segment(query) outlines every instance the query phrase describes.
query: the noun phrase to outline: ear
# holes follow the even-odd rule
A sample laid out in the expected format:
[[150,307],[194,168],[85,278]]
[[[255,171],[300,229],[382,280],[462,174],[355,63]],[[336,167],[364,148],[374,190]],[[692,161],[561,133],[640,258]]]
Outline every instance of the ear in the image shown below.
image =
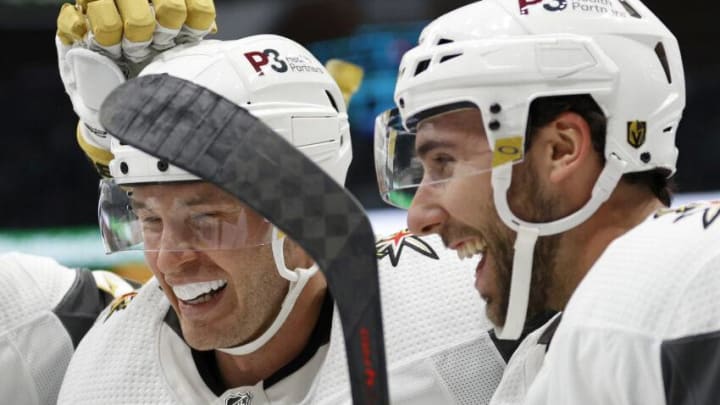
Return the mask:
[[546,127],[546,151],[549,156],[550,170],[549,180],[553,183],[562,183],[585,168],[591,163],[593,152],[590,127],[586,120],[576,113],[572,112],[563,112]]
[[311,257],[307,254],[303,248],[288,236],[284,244],[284,253],[286,264],[289,269],[304,268],[308,268],[312,266],[314,262]]

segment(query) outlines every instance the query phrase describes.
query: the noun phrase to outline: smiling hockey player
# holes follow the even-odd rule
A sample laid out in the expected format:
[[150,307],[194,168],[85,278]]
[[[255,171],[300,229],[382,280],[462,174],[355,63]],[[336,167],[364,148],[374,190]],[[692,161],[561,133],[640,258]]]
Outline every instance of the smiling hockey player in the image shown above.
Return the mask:
[[[102,315],[74,355],[61,391],[60,404],[95,404],[100,397],[104,403],[331,404],[350,403],[350,389],[342,330],[325,280],[305,251],[256,212],[217,187],[130,146],[115,141],[110,145],[114,159],[109,166],[113,179],[103,182],[100,209],[101,226],[109,250],[142,249],[155,276],[124,309],[110,309]],[[499,351],[489,334],[490,324],[484,316],[482,303],[472,299],[472,266],[441,246],[439,238],[421,238],[405,232],[378,242],[386,348],[392,404],[487,404],[501,376],[507,354]],[[343,183],[352,156],[345,104],[337,85],[320,63],[300,45],[282,37],[263,35],[232,41],[210,41],[165,52],[144,69],[140,77],[166,77],[197,90],[208,89],[244,108],[306,154],[339,183]],[[304,61],[308,68],[289,70],[286,57]],[[154,134],[161,140],[166,129],[160,121]],[[146,104],[131,103],[132,108],[151,107],[152,99]],[[198,137],[204,136],[202,125],[192,129]],[[442,265],[451,275],[435,271]],[[204,120],[214,112],[204,111]]]
[[[409,208],[408,226],[417,234],[439,233],[448,247],[476,257],[476,288],[487,303],[487,312],[501,337],[517,338],[526,317],[547,310],[564,310],[564,314],[532,337],[525,350],[518,349],[493,403],[572,404],[652,404],[715,403],[719,396],[717,362],[720,344],[720,271],[720,228],[717,203],[699,203],[670,211],[670,178],[676,169],[675,135],[685,103],[683,67],[676,38],[647,7],[637,0],[583,1],[486,0],[463,7],[435,20],[422,32],[419,45],[404,55],[394,97],[405,128],[378,130],[381,187],[387,201]],[[528,389],[547,351],[545,363],[532,387]]]

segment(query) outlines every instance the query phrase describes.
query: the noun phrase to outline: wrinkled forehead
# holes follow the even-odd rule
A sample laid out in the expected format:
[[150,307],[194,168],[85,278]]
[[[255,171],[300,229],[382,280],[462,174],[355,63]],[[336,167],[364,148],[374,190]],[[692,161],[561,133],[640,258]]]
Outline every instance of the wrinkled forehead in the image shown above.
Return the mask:
[[481,113],[479,109],[471,108],[463,108],[465,109],[456,110],[435,115],[424,119],[418,123],[417,130],[417,135],[431,136],[447,132],[469,134],[473,133],[477,134],[484,135],[483,123]]
[[137,184],[126,188],[134,209],[140,209],[144,208],[161,210],[182,207],[202,206],[207,207],[236,207],[254,213],[256,213],[236,198],[212,183],[200,181],[161,183]]
[[416,148],[421,149],[426,143],[445,143],[450,142],[454,144],[460,142],[480,142],[487,145],[487,140],[483,125],[481,113],[479,109],[471,108],[465,108],[435,115],[422,120],[418,123],[416,135],[417,139],[416,144]]

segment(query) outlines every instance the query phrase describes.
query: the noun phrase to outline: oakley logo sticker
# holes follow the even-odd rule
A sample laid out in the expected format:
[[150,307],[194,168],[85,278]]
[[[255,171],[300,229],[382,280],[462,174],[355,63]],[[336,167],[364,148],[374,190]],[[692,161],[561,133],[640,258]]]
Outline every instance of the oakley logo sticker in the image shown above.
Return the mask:
[[492,167],[500,166],[510,162],[516,162],[521,160],[523,156],[523,138],[519,136],[516,137],[502,138],[496,140],[493,151]]
[[631,121],[627,123],[627,140],[630,145],[637,149],[641,147],[645,143],[646,137],[646,121]]

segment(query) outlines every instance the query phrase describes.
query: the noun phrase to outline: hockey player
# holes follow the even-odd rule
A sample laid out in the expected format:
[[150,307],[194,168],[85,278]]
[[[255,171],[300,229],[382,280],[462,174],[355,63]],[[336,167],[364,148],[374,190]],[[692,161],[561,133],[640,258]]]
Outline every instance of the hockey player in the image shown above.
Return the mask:
[[[403,55],[395,96],[405,129],[380,130],[379,177],[385,199],[400,206],[410,201],[408,224],[415,234],[439,234],[447,246],[476,259],[476,286],[501,337],[516,337],[525,317],[547,309],[564,310],[561,320],[549,323],[510,363],[493,402],[543,404],[645,404],[716,403],[720,395],[718,357],[720,350],[720,204],[698,203],[674,210],[666,208],[670,203],[669,179],[676,169],[675,135],[685,103],[683,68],[675,36],[638,0],[610,0],[606,2],[486,0],[463,7],[435,20],[423,30],[418,46]],[[538,377],[526,391],[547,351]]]
[[[324,277],[303,250],[248,207],[215,186],[129,146],[112,141],[109,171],[114,179],[103,182],[99,216],[106,244],[112,251],[141,247],[155,276],[126,306],[109,308],[89,332],[73,358],[61,390],[59,404],[131,403],[180,404],[338,404],[351,402],[343,335]],[[472,270],[452,252],[442,248],[438,237],[420,238],[405,231],[378,242],[386,348],[392,402],[398,404],[487,404],[501,376],[507,354],[500,351],[491,337],[481,302],[472,299]],[[141,72],[145,75],[167,75],[184,80],[191,88],[206,88],[241,106],[294,144],[342,184],[352,157],[345,103],[333,78],[309,52],[290,40],[266,34],[228,42],[210,41],[165,52]],[[171,129],[158,124],[157,139]],[[204,136],[202,125],[194,129],[199,137]],[[144,104],[130,103],[127,108],[138,108]],[[435,271],[440,264],[450,272]]]
[[[0,258],[0,367],[3,371],[0,380],[0,402],[10,404],[44,405],[56,403],[62,380],[74,350],[97,316],[109,303],[116,299],[118,307],[132,294],[133,286],[111,272],[67,268],[48,258],[16,253],[3,253]],[[147,3],[137,3],[128,8],[118,10],[112,1],[102,0],[90,3],[86,2],[76,7],[65,4],[58,19],[57,45],[61,61],[61,72],[69,78],[74,68],[81,68],[83,64],[76,64],[77,48],[106,49],[121,62],[123,50],[142,65],[150,54],[174,45],[168,42],[175,37],[160,25],[155,29],[155,18],[162,22],[184,25],[186,13],[181,16],[166,3],[153,12]],[[190,24],[197,28],[206,23],[209,30],[214,17],[212,1],[191,2]],[[158,38],[154,47],[148,42],[138,43],[126,39],[125,46],[121,46],[124,22],[136,29],[130,31],[130,37],[137,40],[138,29]],[[186,27],[181,30],[186,41],[201,39],[204,34]],[[135,16],[152,16],[145,25],[134,24],[128,14]],[[92,139],[84,135],[89,127],[78,127],[79,140]],[[83,141],[85,151],[101,151]],[[145,6],[145,14],[136,12],[142,10],[141,5]],[[126,68],[135,64],[125,63]],[[75,81],[69,88],[74,89]]]

